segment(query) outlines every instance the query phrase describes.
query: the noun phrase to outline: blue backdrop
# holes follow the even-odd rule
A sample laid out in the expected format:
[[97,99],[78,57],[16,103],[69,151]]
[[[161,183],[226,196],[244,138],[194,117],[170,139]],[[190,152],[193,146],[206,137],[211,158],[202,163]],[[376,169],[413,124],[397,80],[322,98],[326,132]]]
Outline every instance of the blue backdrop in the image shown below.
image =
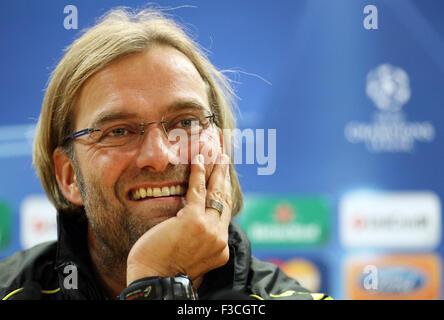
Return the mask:
[[[185,24],[201,45],[210,51],[210,60],[220,69],[229,69],[238,97],[240,128],[265,129],[276,129],[276,171],[270,175],[257,175],[258,163],[236,165],[246,199],[257,194],[282,201],[312,196],[324,198],[327,204],[327,240],[313,245],[280,246],[274,242],[267,246],[254,245],[254,253],[261,258],[280,261],[291,272],[290,260],[302,257],[314,265],[308,268],[296,267],[306,279],[316,278],[321,284],[314,288],[326,291],[337,299],[365,298],[368,291],[348,263],[353,258],[370,253],[381,258],[368,258],[364,264],[379,267],[379,288],[373,288],[376,299],[393,295],[400,298],[423,297],[431,299],[443,297],[441,264],[443,255],[441,205],[444,194],[443,156],[444,38],[443,1],[383,0],[364,1],[356,0],[238,1],[230,0],[208,1],[169,1],[158,2],[165,7],[182,7],[170,12]],[[104,1],[17,0],[0,2],[0,66],[0,259],[45,237],[42,233],[52,234],[54,225],[38,216],[47,214],[41,200],[43,192],[32,165],[31,156],[33,133],[49,75],[63,54],[63,49],[73,41],[82,29],[92,25],[95,19],[114,6],[144,6],[144,1]],[[64,21],[70,12],[63,13],[67,4],[77,8],[78,29],[67,29]],[[390,289],[384,267],[399,275],[409,274],[395,290]],[[360,207],[360,194],[374,201]],[[388,204],[381,209],[371,207],[374,202]],[[427,267],[418,262],[417,257],[427,260]],[[410,232],[412,241],[402,240]],[[386,241],[376,241],[378,237],[388,237]],[[403,203],[414,203],[404,210]],[[239,221],[248,227],[241,214]],[[408,282],[413,276],[415,284]]]

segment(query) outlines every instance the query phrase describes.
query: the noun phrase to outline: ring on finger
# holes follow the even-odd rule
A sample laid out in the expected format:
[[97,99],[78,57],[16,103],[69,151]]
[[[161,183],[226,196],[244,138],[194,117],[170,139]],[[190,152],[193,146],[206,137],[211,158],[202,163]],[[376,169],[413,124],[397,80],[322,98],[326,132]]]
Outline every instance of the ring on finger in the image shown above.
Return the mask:
[[221,216],[223,211],[224,206],[223,205],[220,201],[208,198],[206,200],[206,208],[212,208],[218,211]]

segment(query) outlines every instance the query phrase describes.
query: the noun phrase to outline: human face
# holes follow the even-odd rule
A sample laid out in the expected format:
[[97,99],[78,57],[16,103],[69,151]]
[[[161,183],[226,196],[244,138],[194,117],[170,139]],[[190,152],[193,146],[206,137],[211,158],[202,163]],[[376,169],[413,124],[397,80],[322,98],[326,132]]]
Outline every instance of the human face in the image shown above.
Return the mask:
[[[83,202],[91,225],[96,237],[105,245],[122,256],[126,255],[134,242],[150,228],[175,215],[184,205],[184,196],[169,196],[133,201],[132,192],[142,187],[160,188],[179,185],[184,187],[188,184],[189,165],[183,163],[174,165],[170,162],[172,145],[164,133],[161,125],[153,125],[146,129],[142,144],[134,148],[104,148],[94,144],[75,143],[75,150],[77,166],[76,171]],[[180,106],[198,105],[210,111],[206,87],[199,73],[187,57],[171,46],[157,45],[144,52],[123,58],[98,71],[82,87],[74,115],[75,131],[90,127],[97,119],[109,114],[124,113],[137,120],[148,122],[161,120],[163,116],[173,108]],[[207,141],[199,143],[197,150],[206,149],[220,150],[220,135],[217,129],[210,127]],[[207,181],[211,172],[213,164],[208,162],[206,173]],[[188,155],[190,160],[193,155],[190,146]]]

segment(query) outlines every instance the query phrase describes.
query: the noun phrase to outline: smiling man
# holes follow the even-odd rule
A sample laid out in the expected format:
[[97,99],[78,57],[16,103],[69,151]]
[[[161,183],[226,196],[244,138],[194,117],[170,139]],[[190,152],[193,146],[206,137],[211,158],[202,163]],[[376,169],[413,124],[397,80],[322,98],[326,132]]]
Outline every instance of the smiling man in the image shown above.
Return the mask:
[[312,294],[286,275],[275,265],[252,258],[248,238],[232,219],[242,208],[242,195],[231,158],[230,141],[221,133],[235,127],[232,105],[232,92],[225,77],[213,67],[199,48],[173,20],[154,10],[146,10],[133,14],[120,9],[109,12],[92,28],[73,43],[53,73],[44,99],[34,144],[34,163],[47,195],[58,211],[58,241],[44,244],[17,253],[0,263],[0,294],[3,299],[191,299],[215,297],[226,289],[243,297],[263,299],[312,299],[321,296]]

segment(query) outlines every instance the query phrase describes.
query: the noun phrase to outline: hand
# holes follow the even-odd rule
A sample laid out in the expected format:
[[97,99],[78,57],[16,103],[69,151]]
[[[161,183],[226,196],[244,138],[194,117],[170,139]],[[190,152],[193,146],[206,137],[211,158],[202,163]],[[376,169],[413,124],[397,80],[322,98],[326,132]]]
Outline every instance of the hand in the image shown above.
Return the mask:
[[[229,171],[229,159],[227,155],[221,154],[216,162],[206,188],[205,169],[202,155],[198,155],[192,163],[186,200],[186,204],[175,216],[160,223],[149,230],[135,243],[128,256],[127,263],[127,285],[140,278],[152,276],[172,277],[180,273],[188,275],[196,288],[200,283],[204,274],[227,263],[229,258],[228,237],[228,228],[231,218],[231,185]],[[222,214],[211,208],[205,208],[206,197],[222,202],[224,208]]]

